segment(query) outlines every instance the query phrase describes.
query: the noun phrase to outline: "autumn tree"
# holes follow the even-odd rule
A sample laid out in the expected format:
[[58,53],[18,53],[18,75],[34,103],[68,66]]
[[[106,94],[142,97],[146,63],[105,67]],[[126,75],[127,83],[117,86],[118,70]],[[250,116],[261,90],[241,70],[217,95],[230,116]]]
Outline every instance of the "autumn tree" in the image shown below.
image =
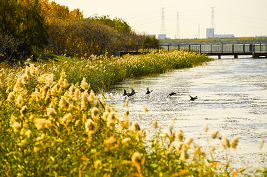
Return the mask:
[[58,4],[54,1],[44,0],[40,0],[41,8],[41,14],[45,20],[46,23],[49,24],[59,20],[65,21],[78,20],[82,20],[83,18],[83,13],[79,8],[75,9],[72,11],[69,10],[68,6],[60,5]]
[[95,55],[99,55],[107,53],[114,54],[118,51],[120,44],[117,31],[116,31],[105,25],[93,22],[90,20],[84,20],[80,21],[56,21],[53,23],[49,24],[50,45],[48,49],[50,53],[65,54],[73,56],[90,56],[91,54]]

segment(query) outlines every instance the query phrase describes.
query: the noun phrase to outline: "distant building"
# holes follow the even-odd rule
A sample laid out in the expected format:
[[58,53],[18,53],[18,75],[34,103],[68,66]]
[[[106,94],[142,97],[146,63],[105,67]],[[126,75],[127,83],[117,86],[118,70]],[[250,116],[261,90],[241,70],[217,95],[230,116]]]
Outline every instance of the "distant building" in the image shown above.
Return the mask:
[[214,38],[214,28],[206,28],[206,38]]
[[206,28],[206,38],[234,38],[234,34],[214,34],[214,28]]
[[166,34],[158,34],[158,39],[166,39],[166,37],[167,39]]

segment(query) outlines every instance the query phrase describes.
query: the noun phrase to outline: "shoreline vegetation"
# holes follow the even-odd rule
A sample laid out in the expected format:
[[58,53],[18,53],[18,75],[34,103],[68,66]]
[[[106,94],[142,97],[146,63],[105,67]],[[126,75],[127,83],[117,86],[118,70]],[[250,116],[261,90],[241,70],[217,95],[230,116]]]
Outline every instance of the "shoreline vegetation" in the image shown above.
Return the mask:
[[[158,51],[151,49],[149,54],[141,55],[124,55],[123,57],[103,55],[98,56],[92,55],[87,57],[77,58],[78,57],[73,58],[60,55],[49,54],[45,55],[36,62],[31,62],[38,66],[38,70],[43,74],[48,73],[53,74],[54,79],[59,79],[62,71],[66,72],[66,79],[73,84],[79,83],[84,79],[90,84],[90,88],[96,92],[100,89],[107,92],[111,86],[129,78],[147,75],[163,73],[174,69],[185,68],[189,68],[213,60],[207,56],[196,52],[189,52],[186,50],[179,51],[175,50],[169,52],[165,50]],[[13,70],[5,73],[14,72],[20,73],[29,66],[29,60],[21,66],[16,64],[12,69]],[[4,78],[12,78],[12,84],[14,84],[16,79],[16,75],[5,75],[3,72],[2,82],[9,82]],[[8,63],[1,63],[0,68],[9,68]]]
[[[151,120],[152,131],[141,129],[138,121],[132,122],[128,110],[121,116],[105,103],[105,99],[100,90],[106,91],[110,86],[128,78],[165,72],[176,69],[196,66],[212,60],[207,56],[196,53],[184,51],[161,52],[151,51],[151,54],[133,56],[129,55],[123,57],[93,56],[80,59],[54,55],[46,55],[49,59],[36,62],[28,61],[22,66],[9,67],[7,63],[1,63],[1,84],[0,116],[1,162],[0,173],[9,176],[234,176],[245,175],[249,176],[266,175],[267,169],[260,169],[252,170],[248,168],[236,169],[231,168],[231,164],[227,159],[227,152],[235,148],[238,144],[238,136],[229,141],[225,135],[219,145],[210,145],[208,151],[197,145],[197,140],[186,136],[182,130],[174,130],[171,125],[168,133],[163,133],[155,120]],[[216,151],[219,146],[225,150],[225,159],[216,159]],[[217,139],[220,131],[208,132],[207,126],[202,130],[209,133],[211,139]],[[128,99],[126,98],[124,107],[128,108]],[[262,141],[260,147],[264,146]]]

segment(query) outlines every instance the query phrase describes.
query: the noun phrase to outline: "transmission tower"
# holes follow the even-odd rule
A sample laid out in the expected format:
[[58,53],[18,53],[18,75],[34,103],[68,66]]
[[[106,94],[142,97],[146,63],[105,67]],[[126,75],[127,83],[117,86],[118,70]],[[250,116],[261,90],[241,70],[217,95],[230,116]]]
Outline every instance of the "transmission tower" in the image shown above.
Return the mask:
[[211,26],[210,27],[214,29],[214,33],[216,33],[215,30],[216,32],[215,27],[215,23],[214,12],[214,8],[216,7],[211,7]]
[[161,21],[160,34],[165,34],[166,36],[166,29],[165,22],[165,18],[164,9],[166,8],[160,8],[162,9],[161,16]]
[[180,38],[180,34],[178,33],[180,33],[179,22],[179,12],[177,12],[177,20],[176,29],[175,38],[178,39]]

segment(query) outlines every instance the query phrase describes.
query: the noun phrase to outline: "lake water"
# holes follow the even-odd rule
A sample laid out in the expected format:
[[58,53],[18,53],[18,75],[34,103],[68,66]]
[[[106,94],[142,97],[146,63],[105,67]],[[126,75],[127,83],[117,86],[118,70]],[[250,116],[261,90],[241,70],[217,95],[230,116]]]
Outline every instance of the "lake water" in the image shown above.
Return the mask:
[[[119,113],[123,114],[128,109],[130,113],[130,120],[133,121],[137,120],[140,124],[142,129],[151,129],[151,124],[154,117],[158,121],[158,125],[162,127],[162,132],[169,132],[169,125],[173,123],[175,131],[183,130],[185,134],[186,138],[193,137],[195,143],[203,146],[212,145],[220,152],[222,152],[219,139],[214,140],[210,138],[210,133],[218,129],[221,136],[227,135],[229,141],[236,135],[240,136],[238,145],[236,149],[231,149],[227,152],[234,166],[239,167],[245,167],[249,166],[260,167],[267,167],[267,64],[267,59],[253,59],[246,56],[239,56],[238,60],[230,57],[215,60],[193,68],[181,69],[158,75],[127,80],[117,85],[108,93],[110,96],[107,100],[108,104],[112,105],[113,109],[119,109]],[[129,99],[129,107],[122,107],[126,98],[122,98],[123,88],[130,92],[131,87],[138,93]],[[262,138],[265,144],[260,150],[257,145]],[[145,95],[147,86],[153,91],[149,96]],[[196,96],[199,98],[194,101],[189,101],[189,95]],[[172,92],[178,92],[175,96],[169,97],[168,94]],[[204,132],[204,125],[207,124],[209,129],[208,132]],[[143,105],[148,109],[147,113],[143,111]],[[173,122],[174,116],[178,118]]]

